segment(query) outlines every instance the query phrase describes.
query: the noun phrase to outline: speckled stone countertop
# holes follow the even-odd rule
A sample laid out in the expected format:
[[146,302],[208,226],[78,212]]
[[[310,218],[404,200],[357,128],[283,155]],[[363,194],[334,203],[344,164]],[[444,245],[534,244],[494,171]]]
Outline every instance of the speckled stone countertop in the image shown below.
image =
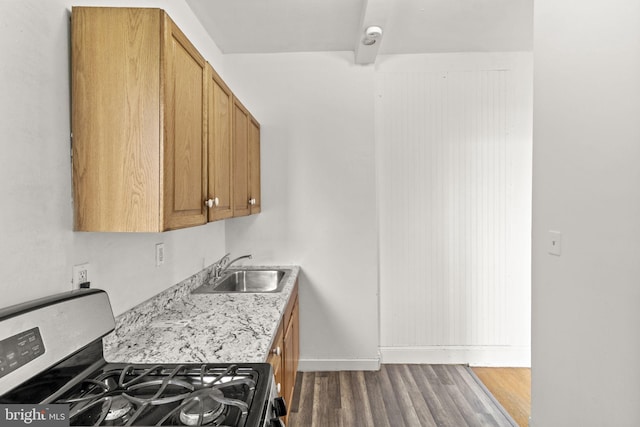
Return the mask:
[[283,314],[299,273],[299,266],[244,266],[248,269],[286,269],[292,271],[280,293],[261,293],[191,294],[192,290],[209,280],[212,265],[193,276],[146,301],[117,317],[115,330],[103,339],[104,357],[109,362],[154,363],[225,363],[262,362],[266,361],[276,329]]

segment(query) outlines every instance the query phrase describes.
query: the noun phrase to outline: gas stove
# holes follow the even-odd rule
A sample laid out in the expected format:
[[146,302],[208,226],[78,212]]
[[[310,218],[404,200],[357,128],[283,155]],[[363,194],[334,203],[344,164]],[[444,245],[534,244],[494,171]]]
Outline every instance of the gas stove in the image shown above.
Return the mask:
[[22,405],[29,411],[29,405],[63,405],[68,408],[67,419],[70,425],[125,426],[231,426],[251,427],[283,425],[279,418],[286,415],[286,406],[275,390],[271,366],[265,363],[211,364],[142,364],[108,363],[103,358],[102,337],[111,331],[115,325],[106,293],[98,290],[80,290],[0,310],[0,405]]

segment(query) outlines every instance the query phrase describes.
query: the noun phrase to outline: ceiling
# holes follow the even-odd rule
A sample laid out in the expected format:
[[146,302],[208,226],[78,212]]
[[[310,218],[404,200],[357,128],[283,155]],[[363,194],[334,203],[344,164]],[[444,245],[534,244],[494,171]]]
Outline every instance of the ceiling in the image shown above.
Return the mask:
[[[527,51],[532,49],[533,21],[533,0],[186,0],[223,53],[263,53],[317,51],[354,51],[357,63],[372,63],[379,54],[509,51]],[[383,35],[371,46],[364,46],[362,42],[366,26],[377,25],[383,27]]]

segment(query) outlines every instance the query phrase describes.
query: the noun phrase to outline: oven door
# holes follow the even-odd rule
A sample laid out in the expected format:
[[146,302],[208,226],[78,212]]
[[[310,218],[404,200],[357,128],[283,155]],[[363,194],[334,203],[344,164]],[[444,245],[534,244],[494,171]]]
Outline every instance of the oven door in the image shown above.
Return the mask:
[[271,376],[270,384],[269,386],[270,392],[264,406],[261,424],[262,427],[284,427],[284,422],[279,418],[287,415],[287,407],[284,398],[278,396],[275,379]]

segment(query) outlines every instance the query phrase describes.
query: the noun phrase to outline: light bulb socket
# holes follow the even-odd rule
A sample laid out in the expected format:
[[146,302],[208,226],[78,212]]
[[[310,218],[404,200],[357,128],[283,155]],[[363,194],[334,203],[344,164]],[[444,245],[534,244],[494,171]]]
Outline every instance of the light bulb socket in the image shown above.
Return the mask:
[[366,37],[372,39],[376,39],[382,36],[382,28],[379,26],[370,26],[365,29],[365,33]]

